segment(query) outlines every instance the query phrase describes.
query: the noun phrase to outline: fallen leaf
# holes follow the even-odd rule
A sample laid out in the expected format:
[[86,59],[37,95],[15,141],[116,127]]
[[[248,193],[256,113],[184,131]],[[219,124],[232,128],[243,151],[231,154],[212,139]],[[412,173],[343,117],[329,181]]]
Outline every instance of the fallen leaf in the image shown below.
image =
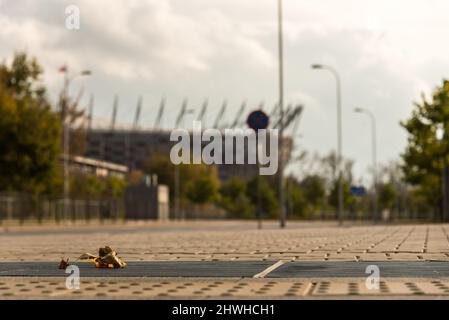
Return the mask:
[[69,259],[65,260],[62,258],[60,263],[59,265],[59,269],[63,269],[65,270],[69,265]]
[[116,252],[109,246],[105,246],[104,248],[99,248],[99,256],[97,257],[89,253],[82,254],[79,258],[81,260],[87,260],[90,262],[94,262],[97,268],[124,268],[128,265],[119,257],[118,257]]

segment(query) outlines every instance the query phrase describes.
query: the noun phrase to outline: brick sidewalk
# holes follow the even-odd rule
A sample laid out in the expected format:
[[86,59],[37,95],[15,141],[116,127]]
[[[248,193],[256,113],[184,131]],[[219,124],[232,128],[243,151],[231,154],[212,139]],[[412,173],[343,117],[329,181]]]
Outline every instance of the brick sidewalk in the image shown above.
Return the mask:
[[[85,251],[95,253],[99,246],[110,245],[127,261],[214,261],[237,261],[321,261],[403,261],[412,263],[418,261],[449,261],[449,225],[382,225],[370,226],[356,225],[339,227],[331,223],[290,223],[287,230],[279,230],[274,223],[265,223],[265,230],[256,230],[254,223],[234,222],[192,222],[160,224],[156,223],[95,226],[56,226],[9,228],[8,232],[0,231],[0,261],[54,261],[56,267],[61,257],[69,257],[72,261]],[[70,299],[83,298],[108,299],[123,298],[140,299],[191,298],[196,299],[219,298],[289,298],[308,299],[345,298],[449,298],[449,279],[436,276],[431,278],[381,278],[379,290],[367,290],[364,278],[334,278],[328,279],[294,278],[269,279],[239,278],[82,278],[80,290],[66,290],[64,277],[0,277],[0,299]]]
[[279,299],[325,299],[330,298],[343,299],[372,298],[391,299],[430,298],[449,299],[449,279],[439,280],[399,278],[385,278],[380,283],[379,289],[368,289],[365,285],[365,279],[344,279],[340,278],[312,279],[289,279],[215,278],[217,279],[191,278],[99,278],[81,279],[80,289],[69,290],[65,286],[65,278],[0,277],[0,299],[145,299]]
[[62,257],[69,257],[72,261],[85,251],[95,253],[100,246],[109,245],[116,249],[122,257],[129,261],[173,260],[186,261],[280,260],[333,261],[449,261],[449,225],[433,225],[363,226],[341,227],[325,226],[317,227],[313,224],[291,224],[290,229],[282,230],[272,227],[265,230],[255,230],[254,225],[245,222],[232,224],[215,222],[210,224],[204,223],[180,223],[160,225],[155,224],[146,226],[125,225],[100,228],[94,226],[73,228],[65,227],[53,227],[47,232],[34,232],[40,228],[35,228],[31,231],[21,232],[19,228],[13,231],[0,233],[0,261],[58,261]]

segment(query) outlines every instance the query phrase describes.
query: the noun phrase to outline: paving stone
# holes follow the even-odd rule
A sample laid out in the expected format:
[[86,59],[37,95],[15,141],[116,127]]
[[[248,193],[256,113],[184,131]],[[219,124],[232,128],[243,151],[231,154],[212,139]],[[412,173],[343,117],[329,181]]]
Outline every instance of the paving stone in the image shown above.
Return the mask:
[[[83,252],[96,252],[100,246],[109,245],[115,248],[126,261],[170,261],[174,262],[205,261],[258,261],[285,260],[327,262],[355,261],[392,262],[449,262],[449,224],[391,225],[369,225],[345,223],[343,228],[332,222],[318,222],[314,223],[288,222],[288,229],[280,230],[275,222],[264,222],[264,230],[257,230],[254,222],[232,221],[220,221],[208,222],[199,222],[139,223],[96,224],[25,226],[0,226],[0,262],[37,261],[54,261],[57,265],[62,256],[73,261]],[[314,292],[321,279],[316,281],[296,279],[289,281],[276,279],[277,283],[263,290],[266,279],[250,279],[247,286],[233,288],[239,280],[225,280],[225,284],[209,287],[211,280],[192,280],[195,284],[182,288],[186,283],[169,280],[174,286],[151,280],[134,280],[148,285],[152,284],[160,286],[129,286],[129,294],[124,294],[117,284],[111,284],[106,279],[107,292],[98,291],[99,282],[92,282],[93,289],[69,292],[57,288],[65,285],[60,283],[54,284],[40,280],[36,283],[22,286],[9,286],[11,279],[0,276],[0,283],[6,278],[6,285],[0,285],[0,298],[38,296],[58,298],[83,297],[87,295],[99,299],[119,297],[160,298],[173,296],[180,297],[191,294],[199,297],[256,295],[267,296],[271,294],[281,297],[301,297],[304,292],[289,288],[290,282],[303,281],[303,287]],[[447,279],[420,280],[415,277],[408,279],[409,285],[396,279],[385,281],[378,294],[418,296],[422,293],[446,297],[449,291]],[[337,285],[341,279],[330,281],[335,295],[347,294],[349,289],[362,295],[377,296],[373,291],[367,291],[361,279],[350,278]],[[128,286],[128,279],[120,282],[121,286]],[[192,292],[185,289],[193,286]]]
[[367,297],[395,298],[405,296],[419,299],[426,296],[449,299],[449,281],[427,281],[404,278],[400,279],[383,279],[379,289],[367,289],[364,279],[339,279],[331,278],[314,281],[307,281],[296,279],[280,279],[275,281],[266,279],[220,279],[184,278],[168,279],[131,278],[120,279],[96,278],[89,281],[81,281],[80,289],[66,289],[63,277],[58,282],[51,278],[29,278],[16,277],[2,279],[6,281],[5,290],[0,290],[1,299],[142,299],[180,299],[185,298],[206,299],[229,298],[246,298],[263,299],[267,298],[296,299],[319,297],[344,297],[348,298]]

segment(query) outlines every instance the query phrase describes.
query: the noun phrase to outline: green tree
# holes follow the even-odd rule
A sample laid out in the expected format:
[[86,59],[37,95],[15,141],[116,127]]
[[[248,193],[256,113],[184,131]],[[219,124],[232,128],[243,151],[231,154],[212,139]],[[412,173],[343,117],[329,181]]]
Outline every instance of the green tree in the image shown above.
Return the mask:
[[[279,205],[275,190],[273,190],[273,184],[270,184],[265,176],[256,176],[248,182],[246,193],[251,200],[254,207],[257,208],[258,194],[258,189],[260,192],[261,210],[264,215],[270,218],[277,218],[279,215]],[[258,177],[259,179],[260,187],[257,186],[258,182]]]
[[397,195],[397,191],[392,183],[383,183],[385,184],[378,185],[378,196],[379,208],[380,210],[389,209],[391,210],[394,204]]
[[210,202],[216,198],[218,192],[219,184],[216,175],[212,174],[202,175],[196,179],[188,182],[186,186],[186,196],[192,203],[197,204],[204,204]]
[[170,191],[170,198],[173,199],[174,193],[174,172],[175,168],[169,157],[166,155],[159,154],[155,154],[150,158],[145,161],[143,170],[143,174],[147,174],[149,175],[156,174],[158,177],[158,183],[163,184],[168,186]]
[[233,218],[245,218],[247,219],[255,217],[255,209],[249,198],[246,193],[247,183],[242,179],[238,177],[233,177],[222,185],[220,189],[220,194],[219,205],[227,211],[232,214]]
[[330,190],[329,195],[328,202],[337,212],[338,204],[338,197],[339,183],[338,166],[342,167],[343,204],[344,208],[348,208],[354,205],[356,200],[351,194],[350,189],[353,179],[352,168],[354,164],[352,160],[346,159],[342,159],[338,160],[338,158],[335,152],[331,152],[329,155],[325,156],[322,160],[322,164],[328,177],[328,189]]
[[[347,181],[343,180],[343,200],[344,208],[348,208],[353,205],[354,205],[356,201],[355,197],[351,195],[351,191],[350,190],[351,184]],[[338,188],[339,184],[337,179],[334,183],[331,189],[329,197],[329,203],[332,207],[337,208],[338,206]]]
[[329,154],[321,158],[320,163],[321,161],[321,172],[322,170],[321,177],[327,177],[327,181],[330,187],[338,180],[338,166],[342,167],[342,174],[343,180],[348,181],[348,183],[352,183],[353,178],[352,169],[354,164],[353,160],[342,158],[338,159],[337,155],[335,151],[331,151]]
[[303,190],[304,196],[307,201],[311,206],[315,208],[321,206],[325,200],[326,192],[325,188],[324,179],[317,175],[311,175],[306,177],[301,181],[300,185],[302,190]]
[[326,193],[324,179],[316,174],[312,174],[299,181],[296,177],[292,176],[287,178],[287,208],[289,216],[297,218],[308,218],[316,211],[322,208],[325,203]]
[[[404,162],[403,169],[405,175],[406,181],[419,189],[419,194],[425,198],[428,206],[436,208],[441,201],[439,189],[441,184],[441,174],[444,166],[447,166],[449,153],[449,141],[447,133],[449,129],[449,81],[444,80],[441,86],[436,88],[433,93],[431,99],[427,99],[423,93],[422,97],[422,101],[415,104],[411,117],[405,121],[401,122],[401,126],[407,131],[408,137],[408,144],[402,156]],[[438,141],[436,134],[439,129],[444,130],[444,139]]]
[[103,180],[99,177],[93,174],[72,174],[70,177],[70,192],[72,197],[99,197],[106,193],[106,185]]
[[55,192],[58,188],[58,167],[60,127],[59,119],[51,110],[50,104],[46,97],[46,91],[40,80],[42,69],[35,59],[29,59],[25,53],[17,53],[14,57],[11,65],[0,64],[0,190],[10,190],[37,194]]
[[5,90],[12,94],[14,99],[18,101],[26,102],[27,99],[34,99],[36,104],[49,106],[49,104],[45,97],[46,93],[45,87],[41,81],[41,77],[43,70],[35,58],[28,58],[26,53],[22,52],[19,52],[14,55],[11,65],[3,64],[0,65],[0,81]]
[[124,190],[127,184],[125,180],[121,178],[114,176],[109,176],[104,180],[105,184],[105,188],[106,190],[105,196],[106,195],[113,198],[118,198],[122,196],[124,192]]
[[304,190],[301,188],[299,183],[296,178],[290,176],[287,180],[286,204],[288,216],[291,218],[305,218],[309,215],[311,204],[307,201]]
[[[203,164],[182,164],[178,166],[180,181],[179,187],[181,200],[186,199],[197,204],[203,204],[207,202],[212,202],[218,194],[219,182],[216,167]],[[175,166],[167,155],[154,155],[149,159],[147,160],[144,166],[144,174],[156,174],[158,177],[158,182],[169,186],[171,199],[174,199],[174,178]]]
[[72,196],[85,197],[87,196],[92,197],[107,197],[118,198],[122,196],[126,185],[126,181],[118,177],[113,176],[103,177],[99,177],[94,174],[76,174],[70,176],[70,192]]

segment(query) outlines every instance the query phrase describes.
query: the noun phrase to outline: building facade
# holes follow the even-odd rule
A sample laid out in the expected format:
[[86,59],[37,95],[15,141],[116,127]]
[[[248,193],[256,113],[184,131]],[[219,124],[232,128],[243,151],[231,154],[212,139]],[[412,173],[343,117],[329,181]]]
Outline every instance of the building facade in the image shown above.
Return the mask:
[[[144,130],[122,129],[109,130],[107,129],[93,129],[88,132],[87,139],[87,148],[86,157],[93,158],[102,161],[111,162],[123,165],[130,169],[128,170],[143,169],[146,162],[150,160],[153,155],[165,155],[169,156],[171,149],[175,142],[170,141],[170,130]],[[238,176],[245,179],[254,177],[258,172],[258,166],[255,164],[247,164],[246,160],[244,164],[218,164],[217,169],[220,180],[225,181],[234,176]],[[292,140],[288,136],[283,140],[284,149],[282,153],[285,161],[289,159],[292,147]],[[232,152],[236,153],[241,152],[245,152],[245,159],[249,159],[246,150],[240,151],[235,149]],[[226,152],[230,152],[223,149],[223,160]]]

